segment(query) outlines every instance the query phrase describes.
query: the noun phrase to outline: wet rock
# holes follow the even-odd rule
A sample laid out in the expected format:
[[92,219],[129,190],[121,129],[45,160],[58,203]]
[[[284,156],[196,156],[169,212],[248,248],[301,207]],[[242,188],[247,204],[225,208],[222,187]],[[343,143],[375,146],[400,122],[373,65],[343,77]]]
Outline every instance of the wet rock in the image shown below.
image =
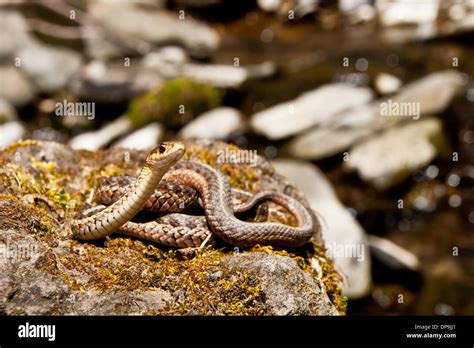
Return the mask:
[[8,122],[4,124],[0,125],[0,148],[5,147],[17,141],[23,137],[26,131],[22,123],[15,121],[11,121],[13,122]]
[[387,94],[391,94],[397,91],[398,91],[402,84],[401,80],[394,76],[390,74],[385,73],[381,73],[376,76],[375,83],[375,87],[378,93],[383,94],[383,95]]
[[15,109],[11,103],[6,100],[2,98],[0,98],[0,125],[5,122],[14,121],[18,119],[18,117],[17,113]]
[[0,98],[4,99],[12,104],[17,107],[21,107],[31,102],[34,97],[36,93],[35,89],[29,80],[21,70],[21,69],[13,67],[0,67],[0,79],[1,83],[0,88]]
[[369,238],[369,242],[372,254],[384,264],[394,269],[408,269],[412,271],[418,271],[420,267],[420,263],[416,255],[401,247],[387,239],[371,235]]
[[[308,243],[303,253],[293,250],[280,250],[270,247],[256,247],[235,251],[230,245],[217,249],[210,246],[189,257],[147,241],[114,235],[100,242],[91,243],[75,240],[69,228],[69,218],[93,204],[92,193],[101,178],[113,175],[135,175],[142,166],[147,152],[114,148],[98,152],[76,151],[67,146],[52,142],[23,141],[0,151],[0,313],[8,315],[118,315],[278,315],[282,314],[303,315],[319,315],[336,314],[342,308],[333,304],[341,301],[336,281],[338,275],[334,268],[323,267],[318,275],[309,268],[310,259],[317,256],[325,266],[333,262],[318,250],[321,244]],[[256,193],[267,189],[284,191],[307,206],[307,202],[299,191],[274,171],[273,167],[259,156],[254,166],[247,164],[217,163],[218,152],[236,148],[221,142],[201,141],[187,141],[186,159],[207,162],[223,172],[233,187]],[[289,213],[277,208],[269,210],[267,221],[274,222],[292,218]],[[319,227],[315,226],[313,243],[322,243]]]
[[150,149],[156,146],[160,142],[163,135],[163,127],[158,123],[152,123],[136,131],[122,139],[113,144],[114,147],[119,147],[140,150],[146,149]]
[[437,155],[441,151],[445,149],[445,142],[442,125],[439,119],[432,118],[407,124],[387,131],[378,136],[373,137],[355,146],[349,153],[349,160],[343,163],[348,170],[356,170],[362,179],[370,183],[378,189],[386,189],[400,182],[410,175],[414,171],[423,167],[432,161]]
[[367,237],[365,231],[338,199],[329,181],[317,167],[309,163],[292,160],[277,160],[272,163],[278,171],[285,176],[303,192],[307,198],[312,209],[317,212],[322,222],[322,232],[328,255],[334,258],[336,265],[346,277],[346,281],[343,286],[343,293],[353,299],[369,295],[372,283],[371,276],[370,254],[367,245]]
[[29,44],[24,46],[17,52],[21,60],[21,67],[42,93],[50,93],[64,89],[67,85],[71,76],[78,72],[81,65],[81,55],[74,51],[67,49],[44,44],[36,40],[32,40]]
[[99,130],[90,132],[83,133],[76,136],[71,139],[69,145],[74,149],[86,149],[92,151],[102,148],[118,137],[133,129],[131,122],[125,117],[121,117],[108,124]]
[[257,113],[252,116],[251,125],[255,132],[265,135],[269,139],[276,140],[288,137],[304,131],[323,122],[344,110],[354,106],[366,103],[372,99],[372,93],[370,89],[337,83],[326,85],[314,90],[305,93],[294,100],[282,103]]
[[269,310],[272,315],[337,315],[337,312],[326,294],[310,275],[301,270],[295,261],[289,258],[277,255],[268,255],[261,253],[253,253],[251,254],[239,254],[232,256],[224,257],[223,263],[230,267],[230,272],[246,271],[255,274],[259,280],[259,284]]
[[91,16],[106,30],[108,34],[119,39],[123,43],[127,46],[131,45],[139,51],[144,52],[149,51],[154,44],[161,44],[177,43],[184,46],[192,55],[201,58],[207,57],[217,49],[220,40],[219,36],[213,29],[202,23],[196,21],[185,15],[184,19],[179,19],[177,13],[167,13],[152,7],[147,8],[137,3],[133,3],[126,1],[117,1],[113,2],[105,1],[94,2],[90,9]]
[[440,5],[440,1],[438,0],[415,1],[405,0],[400,0],[395,2],[388,0],[378,0],[376,3],[376,7],[382,24],[387,26],[407,24],[426,25],[432,24],[436,19]]
[[100,61],[92,61],[73,78],[70,84],[70,91],[79,98],[104,103],[115,103],[126,102],[142,93],[159,88],[163,83],[163,79],[155,74],[151,71],[142,69],[136,64],[131,63],[131,66],[125,66],[124,62],[116,63],[108,63]]
[[[407,120],[441,112],[446,109],[452,100],[462,89],[462,74],[452,70],[447,70],[433,73],[423,78],[414,81],[401,88],[399,92],[392,96],[367,104],[357,106],[341,112],[334,117],[328,119],[318,127],[302,134],[289,142],[289,152],[296,157],[314,160],[324,158],[341,152],[353,146],[375,132],[394,127]],[[386,116],[382,116],[382,106],[393,105],[404,105],[415,106],[419,114],[400,116],[390,114]]]
[[182,128],[179,134],[179,138],[194,138],[217,139],[225,139],[233,134],[243,130],[245,126],[245,123],[243,118],[239,111],[233,108],[227,107],[221,107],[207,112],[199,116]]
[[271,62],[266,62],[252,66],[241,67],[219,64],[201,64],[189,62],[188,58],[183,50],[176,47],[166,47],[161,50],[147,54],[143,59],[143,65],[147,68],[152,69],[167,79],[172,79],[180,77],[188,78],[203,83],[213,86],[224,88],[238,88],[247,80],[253,78],[262,78],[270,76],[274,74],[276,70],[275,64]]

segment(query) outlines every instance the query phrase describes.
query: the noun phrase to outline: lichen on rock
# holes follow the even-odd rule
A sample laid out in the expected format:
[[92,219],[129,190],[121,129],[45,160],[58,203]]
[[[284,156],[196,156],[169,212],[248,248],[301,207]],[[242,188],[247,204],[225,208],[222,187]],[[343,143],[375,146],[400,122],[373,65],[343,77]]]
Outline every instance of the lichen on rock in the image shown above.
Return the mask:
[[[268,246],[257,246],[247,249],[234,248],[223,243],[196,251],[191,255],[145,241],[114,234],[103,240],[84,242],[73,238],[68,222],[78,212],[95,205],[94,193],[100,178],[115,175],[137,175],[148,153],[141,151],[125,150],[116,148],[97,152],[75,151],[64,145],[52,142],[22,141],[0,151],[0,261],[0,313],[12,315],[36,314],[53,315],[69,314],[100,315],[122,314],[157,315],[332,315],[345,312],[345,300],[341,297],[340,276],[330,259],[326,257],[324,243],[317,227],[312,242],[300,248],[289,250]],[[220,163],[216,158],[220,151],[240,149],[225,142],[188,141],[185,158],[205,162],[221,170],[228,178],[231,186],[253,192],[270,189],[282,191],[308,205],[301,193],[288,183],[263,159],[258,156],[255,165],[245,164]],[[290,214],[272,203],[262,203],[269,206],[267,220],[291,224],[295,223]],[[320,264],[319,272],[310,266],[316,260]]]

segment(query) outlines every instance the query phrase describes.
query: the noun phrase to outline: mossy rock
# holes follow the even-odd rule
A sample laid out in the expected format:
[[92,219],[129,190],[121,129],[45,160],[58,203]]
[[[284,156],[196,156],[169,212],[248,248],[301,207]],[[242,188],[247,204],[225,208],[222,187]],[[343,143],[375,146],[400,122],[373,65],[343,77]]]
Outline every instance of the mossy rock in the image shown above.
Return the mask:
[[180,78],[169,81],[159,90],[137,98],[131,101],[127,112],[127,116],[136,127],[141,127],[151,122],[156,121],[163,123],[168,129],[178,129],[195,117],[204,112],[219,106],[221,97],[219,90],[213,87],[187,79]]
[[[144,163],[146,152],[113,149],[96,152],[74,151],[66,146],[52,142],[23,141],[13,145],[0,152],[0,251],[5,257],[0,258],[0,314],[93,314],[102,315],[125,314],[154,315],[158,314],[185,315],[313,315],[344,314],[345,301],[341,294],[340,284],[341,278],[326,255],[319,228],[315,228],[313,241],[304,247],[290,250],[268,246],[257,246],[246,249],[236,249],[223,243],[205,248],[190,255],[146,241],[125,237],[115,234],[103,240],[88,242],[73,239],[68,223],[76,213],[95,204],[93,193],[100,178],[113,175],[136,175]],[[227,176],[231,185],[252,192],[269,189],[279,190],[294,197],[307,206],[305,198],[263,159],[258,157],[256,165],[217,163],[216,158],[219,151],[239,148],[221,142],[196,141],[187,143],[186,158],[205,162],[215,166]],[[290,224],[294,223],[288,213],[271,202],[267,220]],[[315,261],[319,264],[318,270],[311,266]]]

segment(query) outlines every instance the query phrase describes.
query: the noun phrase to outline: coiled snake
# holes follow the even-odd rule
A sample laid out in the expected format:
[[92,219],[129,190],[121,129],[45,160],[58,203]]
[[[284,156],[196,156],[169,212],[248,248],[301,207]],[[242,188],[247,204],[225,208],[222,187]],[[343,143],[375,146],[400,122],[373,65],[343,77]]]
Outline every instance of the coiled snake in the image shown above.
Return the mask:
[[[144,166],[136,180],[126,179],[112,179],[109,184],[114,184],[115,189],[105,188],[105,203],[110,205],[92,215],[72,220],[71,227],[74,234],[78,239],[87,240],[99,239],[117,231],[129,235],[176,247],[198,247],[211,237],[211,232],[224,241],[230,244],[243,247],[252,246],[256,244],[293,247],[300,246],[309,241],[313,233],[314,224],[313,217],[301,203],[290,197],[281,193],[270,191],[261,192],[255,195],[244,204],[236,207],[232,201],[232,190],[223,174],[212,167],[202,163],[190,161],[179,161],[185,152],[185,145],[179,142],[164,142],[149,153]],[[269,200],[281,205],[291,212],[297,220],[297,227],[271,222],[248,222],[240,220],[235,216],[235,212],[246,211],[261,200]],[[205,212],[205,217],[179,214],[169,214],[155,221],[144,223],[137,223],[129,221],[141,210],[176,211],[194,204],[196,200],[196,191],[199,195]],[[159,183],[165,174],[167,183]],[[126,186],[131,187],[124,193]]]

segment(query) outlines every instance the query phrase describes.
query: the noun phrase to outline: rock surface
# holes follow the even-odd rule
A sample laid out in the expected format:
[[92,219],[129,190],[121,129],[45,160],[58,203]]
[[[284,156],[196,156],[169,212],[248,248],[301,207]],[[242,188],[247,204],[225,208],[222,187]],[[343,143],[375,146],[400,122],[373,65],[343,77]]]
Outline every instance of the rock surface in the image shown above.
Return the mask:
[[352,86],[339,83],[326,85],[314,90],[305,93],[296,99],[276,105],[253,115],[251,121],[251,126],[255,132],[263,135],[272,140],[279,140],[304,131],[325,121],[340,112],[351,107],[366,103],[372,99],[372,93],[370,89]]
[[[224,245],[218,249],[207,247],[193,256],[164,248],[149,242],[113,235],[102,241],[84,242],[73,239],[67,221],[77,212],[94,205],[92,193],[100,177],[115,175],[135,175],[142,165],[147,152],[115,149],[100,152],[74,151],[68,147],[54,142],[24,141],[0,151],[0,252],[4,257],[0,257],[0,313],[8,315],[58,315],[62,314],[103,315],[125,314],[130,315],[174,314],[183,315],[336,315],[343,309],[337,282],[338,274],[332,266],[332,261],[319,251],[323,247],[319,229],[316,227],[313,241],[303,250],[286,250],[269,247],[256,247],[240,250]],[[259,157],[255,167],[246,164],[216,163],[218,151],[238,149],[220,142],[199,141],[187,143],[186,159],[201,160],[216,166],[227,175],[232,186],[252,192],[268,189],[281,190],[307,204],[302,194],[275,171],[266,161]],[[268,209],[267,221],[289,222],[292,216],[268,202],[273,209]],[[313,272],[310,265],[313,257],[319,257],[323,266],[322,273]]]
[[36,94],[35,89],[23,72],[19,68],[11,67],[0,67],[0,98],[4,99],[17,107],[21,107],[31,102]]
[[[421,117],[439,113],[445,110],[454,98],[462,89],[462,74],[452,70],[446,70],[433,73],[423,78],[414,81],[401,88],[399,92],[394,95],[374,102],[353,107],[339,113],[328,119],[321,125],[298,136],[289,142],[289,152],[293,155],[300,158],[315,160],[334,155],[348,149],[369,136],[382,129],[389,129],[415,117]],[[399,117],[394,115],[382,116],[381,111],[382,105],[390,102],[393,105],[414,105],[419,107],[419,114],[411,117]]]
[[[317,212],[322,221],[322,234],[326,243],[327,251],[335,260],[336,264],[346,278],[343,288],[343,293],[352,299],[360,298],[369,294],[372,286],[370,255],[367,245],[367,236],[362,227],[339,201],[329,181],[317,167],[309,163],[292,160],[277,160],[272,163],[277,170],[285,176],[305,194],[312,209]],[[344,248],[348,252],[341,252]]]
[[226,139],[232,134],[243,130],[245,126],[244,120],[240,112],[236,109],[228,107],[221,107],[212,110],[201,115],[196,118],[182,128],[179,134],[179,137],[185,139],[193,138],[216,139]]
[[196,21],[185,15],[184,19],[179,19],[177,13],[169,13],[153,8],[142,8],[139,4],[126,1],[99,1],[93,3],[90,9],[91,14],[98,23],[112,36],[117,38],[126,46],[132,45],[138,50],[145,51],[154,44],[167,44],[175,42],[184,46],[193,55],[200,58],[208,57],[211,53],[217,49],[220,39],[216,31],[204,24]]
[[158,123],[152,123],[138,130],[118,141],[112,146],[139,150],[150,149],[156,146],[160,142],[163,135],[163,127]]
[[401,127],[397,127],[365,141],[355,146],[349,153],[349,160],[344,163],[345,168],[352,170],[356,170],[362,179],[369,182],[379,189],[386,189],[400,182],[416,170],[421,168],[428,164],[436,157],[438,153],[444,151],[446,144],[441,121],[433,118],[411,123]]
[[0,148],[5,147],[17,141],[23,137],[26,131],[22,123],[15,121],[11,121],[13,122],[8,122],[4,124],[0,125]]

